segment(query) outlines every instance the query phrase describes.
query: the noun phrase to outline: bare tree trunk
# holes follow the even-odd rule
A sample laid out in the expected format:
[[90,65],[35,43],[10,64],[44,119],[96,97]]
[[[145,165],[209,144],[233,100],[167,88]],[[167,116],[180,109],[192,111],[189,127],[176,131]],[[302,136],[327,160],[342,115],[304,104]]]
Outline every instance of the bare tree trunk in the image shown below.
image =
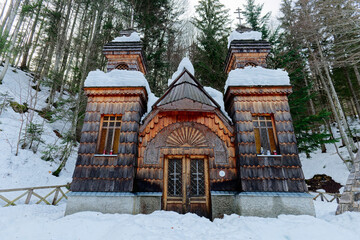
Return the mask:
[[[13,23],[16,15],[17,10],[19,7],[21,0],[17,0],[14,5],[12,1],[11,4],[9,7],[8,13],[10,10],[9,16],[6,23],[6,26],[4,22],[4,26],[1,26],[1,32],[2,30],[1,36],[2,36],[7,39],[11,29]],[[0,76],[0,84],[1,84],[3,77]],[[4,52],[2,51],[4,50],[0,49],[0,53]],[[7,58],[8,54],[5,54],[5,58]],[[9,52],[11,52],[10,49]],[[1,75],[3,75],[2,73]]]
[[356,109],[356,112],[359,113],[360,111],[360,107],[356,93],[354,90],[353,85],[350,78],[349,74],[348,69],[344,69],[346,78],[348,82],[349,88],[352,95],[352,100],[353,98]]
[[60,172],[66,164],[67,161],[71,151],[76,141],[76,130],[77,126],[78,118],[82,96],[81,92],[84,84],[88,61],[89,61],[89,57],[91,53],[91,49],[93,46],[94,40],[98,32],[94,30],[100,29],[99,28],[103,11],[103,7],[99,10],[97,9],[95,14],[92,15],[93,19],[89,22],[94,22],[95,18],[96,20],[95,24],[92,24],[89,36],[90,40],[87,45],[85,57],[83,66],[82,67],[82,72],[81,81],[79,85],[78,98],[76,102],[76,105],[74,113],[74,117],[72,123],[71,129],[71,133],[74,138],[72,142],[70,144],[69,149],[64,153],[67,155],[64,155],[61,163],[58,168],[53,174],[53,175],[58,176]]
[[21,47],[26,39],[28,35],[28,33],[27,29],[29,29],[30,22],[31,22],[30,20],[32,16],[30,16],[28,21],[23,24],[22,23],[22,27],[20,31],[22,33],[26,32],[25,33],[22,37],[20,37],[16,46],[16,49],[20,49],[20,50],[17,54],[13,56],[12,64],[16,67],[17,67],[19,62],[22,55],[23,49],[23,47]]
[[[65,19],[64,26],[62,26],[62,20],[58,21],[57,25],[57,29],[56,42],[55,44],[56,48],[54,48],[55,52],[55,62],[52,71],[54,73],[53,76],[50,93],[48,98],[48,102],[47,108],[50,108],[53,103],[54,103],[54,99],[58,83],[57,82],[59,77],[59,73],[60,61],[62,57],[63,53],[64,45],[65,41],[64,36],[66,33],[67,27],[66,25],[68,21],[68,16],[70,13],[71,9],[70,4],[71,6],[71,0],[68,0],[68,11],[67,16]],[[60,8],[59,8],[62,13],[66,6],[61,2]],[[45,68],[46,72],[46,76],[49,69]]]
[[[13,47],[14,49],[15,42],[17,38],[18,33],[24,18],[24,16],[22,13],[14,31],[13,38],[11,42],[8,50],[6,55],[4,68],[0,74],[0,84],[2,84],[2,80],[3,80],[8,69],[10,60],[12,53]],[[14,10],[13,15],[15,15],[16,10],[15,12]],[[27,1],[23,4],[27,4],[28,1]],[[18,2],[20,2],[19,0]]]
[[36,36],[35,41],[34,41],[31,43],[32,47],[32,49],[29,55],[29,57],[27,63],[28,68],[30,69],[32,58],[33,60],[33,56],[38,45],[38,44],[40,37],[42,34],[45,21],[43,20],[42,20],[38,31],[36,32],[38,32]]
[[[3,17],[3,13],[4,15],[5,10],[8,0],[6,0],[3,6],[0,16],[0,21]],[[1,24],[1,28],[2,30],[2,26]],[[4,20],[5,22],[5,19]]]
[[346,137],[346,139],[344,139],[345,143],[350,145],[351,150],[351,154],[350,154],[352,161],[356,158],[355,157],[353,153],[356,153],[358,149],[357,148],[354,143],[353,139],[348,137],[347,136],[345,131],[347,123],[347,119],[346,118],[340,102],[337,94],[333,84],[332,79],[330,75],[329,68],[323,55],[322,49],[320,45],[319,41],[317,38],[316,43],[318,47],[321,60],[322,64],[324,67],[325,73],[328,81],[327,81],[330,88],[332,98],[333,98],[335,105],[336,108],[339,115],[341,127],[342,127]]
[[[337,153],[340,158],[343,162],[349,171],[351,168],[351,164],[343,158],[338,149],[338,145],[337,147],[336,143],[333,143]],[[333,140],[334,139],[335,139],[332,131],[331,128],[330,124],[324,119],[323,119],[325,123],[326,128],[327,127],[330,134]]]
[[351,96],[349,99],[350,99],[350,103],[348,104],[352,107],[351,108],[353,114],[352,115],[356,118],[358,115],[358,113],[355,105],[354,100]]
[[[74,51],[71,51],[71,53],[69,61],[68,60],[70,49],[73,37],[73,35],[80,7],[80,4],[78,4],[76,9],[74,18],[73,22],[67,43],[65,46],[65,53],[64,58],[62,64],[61,71],[62,73],[61,86],[59,98],[62,98],[65,85],[65,80],[67,76],[66,70],[70,70],[72,64],[72,60],[74,55]],[[68,64],[68,68],[67,66]]]
[[[313,55],[313,60],[318,76],[319,76],[326,94],[336,122],[337,122],[342,140],[343,140],[348,151],[351,159],[352,161],[354,160],[354,156],[351,148],[349,142],[348,137],[346,134],[345,129],[343,124],[340,120],[333,98],[330,92],[330,90],[323,76],[320,68],[318,65],[316,58],[315,59]],[[313,53],[311,49],[309,49],[311,53],[312,55]]]
[[[4,35],[5,28],[4,30],[4,28],[13,10],[14,0],[11,0],[6,14],[4,18],[0,27],[0,35]],[[6,4],[5,4],[3,9],[2,11],[2,15],[3,15],[5,8]]]
[[360,87],[360,76],[359,71],[356,65],[353,66],[357,81],[358,81]]
[[[30,35],[27,42],[24,47],[24,52],[21,65],[20,68],[22,69],[26,69],[27,67],[27,60],[29,55],[30,47],[32,43],[33,38],[36,28],[39,18],[41,8],[43,0],[39,0],[38,3],[39,4],[35,17],[31,30]],[[39,33],[40,35],[40,30]]]

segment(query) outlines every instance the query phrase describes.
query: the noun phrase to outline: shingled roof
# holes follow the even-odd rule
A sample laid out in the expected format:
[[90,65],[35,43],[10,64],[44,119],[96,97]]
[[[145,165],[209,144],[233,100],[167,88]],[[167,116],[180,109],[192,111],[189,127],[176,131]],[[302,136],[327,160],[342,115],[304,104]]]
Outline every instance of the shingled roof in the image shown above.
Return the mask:
[[205,91],[203,87],[188,70],[184,68],[183,72],[174,80],[165,93],[153,106],[159,107],[163,106],[180,101],[187,99],[206,106],[202,107],[207,110],[217,108],[221,109],[217,102]]

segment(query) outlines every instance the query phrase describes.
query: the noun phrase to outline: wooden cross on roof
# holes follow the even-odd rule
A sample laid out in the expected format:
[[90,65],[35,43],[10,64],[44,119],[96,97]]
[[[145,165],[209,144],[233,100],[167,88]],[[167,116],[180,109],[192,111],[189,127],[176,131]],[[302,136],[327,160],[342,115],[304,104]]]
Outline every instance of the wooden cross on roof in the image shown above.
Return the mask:
[[239,7],[236,9],[237,11],[233,13],[239,14],[238,15],[237,19],[239,19],[239,26],[241,26],[241,20],[244,18],[241,18],[241,10]]

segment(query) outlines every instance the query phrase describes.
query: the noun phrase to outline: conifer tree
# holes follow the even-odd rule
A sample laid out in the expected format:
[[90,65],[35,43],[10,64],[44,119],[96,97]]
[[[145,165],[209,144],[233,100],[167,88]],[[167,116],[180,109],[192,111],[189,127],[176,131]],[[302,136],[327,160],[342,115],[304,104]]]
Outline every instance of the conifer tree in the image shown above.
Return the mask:
[[270,35],[270,31],[268,27],[269,17],[270,19],[271,12],[266,13],[265,15],[261,16],[263,7],[264,4],[255,4],[255,0],[247,0],[247,2],[244,6],[245,10],[243,13],[245,17],[246,21],[254,31],[260,31],[262,34],[263,39],[268,39],[269,35]]
[[228,10],[223,7],[225,6],[218,1],[220,0],[200,0],[198,6],[196,6],[197,17],[193,19],[193,23],[199,32],[198,41],[196,49],[193,58],[194,66],[196,75],[203,85],[210,86],[222,91],[225,82],[226,76],[223,70],[224,63],[227,52],[227,38],[230,31]]

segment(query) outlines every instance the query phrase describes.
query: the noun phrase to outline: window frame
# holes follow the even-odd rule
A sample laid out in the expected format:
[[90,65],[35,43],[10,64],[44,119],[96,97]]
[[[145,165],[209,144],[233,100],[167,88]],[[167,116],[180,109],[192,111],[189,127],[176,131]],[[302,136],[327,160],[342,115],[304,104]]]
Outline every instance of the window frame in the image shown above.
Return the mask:
[[[111,147],[109,148],[114,148],[114,142],[116,147],[116,144],[118,149],[120,144],[120,139],[122,120],[122,115],[118,114],[102,114],[101,116],[99,132],[98,133],[98,137],[95,156],[96,155],[101,156],[117,156],[119,150],[117,149],[115,153],[115,149],[111,149],[110,152],[106,152],[108,142],[109,132],[108,130],[110,126],[105,127],[107,128],[106,136],[104,141],[104,145],[102,147],[102,136],[104,129],[104,125],[105,117],[109,117],[109,120],[107,120],[109,124],[107,125],[110,125],[110,122],[114,122],[112,137],[111,142]],[[117,143],[115,142],[116,132],[117,128],[118,130],[118,136],[119,138]],[[111,121],[110,117],[115,117],[114,121]],[[119,126],[116,126],[116,123],[120,122]]]
[[[263,153],[257,151],[257,143],[255,129],[259,129],[259,134],[260,148],[263,147],[261,143],[261,132],[260,130],[261,128],[266,129],[267,134],[267,138],[270,149],[270,155],[273,156],[281,155],[280,152],[278,138],[276,129],[275,122],[273,114],[252,114],[252,121],[254,132],[255,141],[256,153],[258,155],[266,155],[268,154],[264,151]],[[275,145],[276,155],[273,154],[273,151],[271,147],[271,142],[268,129],[272,129],[274,142],[272,143]],[[261,127],[259,117],[265,117],[265,123],[265,127]],[[271,121],[271,128],[267,126],[266,122],[270,122],[270,121],[266,121],[266,117],[270,118]],[[257,118],[258,124],[258,125],[256,128],[254,123],[254,118]]]

